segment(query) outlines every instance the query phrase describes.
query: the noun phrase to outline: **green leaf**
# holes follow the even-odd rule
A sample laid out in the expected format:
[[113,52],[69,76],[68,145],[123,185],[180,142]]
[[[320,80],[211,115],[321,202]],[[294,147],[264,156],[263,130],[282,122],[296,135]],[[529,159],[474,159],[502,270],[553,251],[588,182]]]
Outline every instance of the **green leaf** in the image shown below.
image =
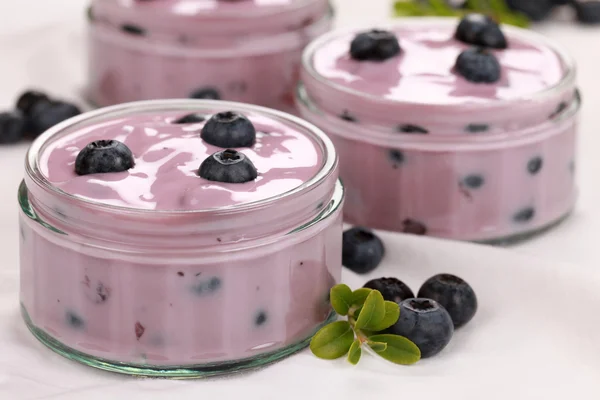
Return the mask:
[[352,344],[348,353],[348,360],[352,365],[356,365],[360,359],[362,353],[360,340],[356,339]]
[[387,348],[387,343],[379,342],[375,342],[369,341],[367,343],[371,349],[373,349],[375,352],[380,353],[386,350]]
[[343,284],[339,284],[331,288],[330,293],[330,301],[333,308],[338,314],[343,316],[347,315],[350,308],[352,304],[353,298],[353,292],[347,285]]
[[435,15],[444,16],[452,16],[456,14],[454,9],[452,9],[446,1],[447,0],[429,0],[429,3],[432,10]]
[[400,0],[394,4],[394,11],[397,16],[422,16],[426,14],[424,7],[420,4],[412,1]]
[[402,336],[387,334],[382,334],[380,335],[374,335],[369,337],[369,341],[387,343],[387,348],[383,351],[377,353],[383,358],[394,363],[402,365],[410,365],[415,363],[421,359],[421,353],[419,349],[413,342]]
[[358,308],[362,307],[365,302],[366,299],[371,292],[373,290],[369,288],[362,288],[355,290],[352,294],[353,298],[352,302],[352,306]]
[[385,301],[385,314],[380,324],[373,326],[370,330],[377,332],[378,331],[382,331],[390,327],[395,324],[398,320],[400,313],[400,309],[398,304],[394,302],[389,301]]
[[347,354],[354,340],[354,333],[350,324],[346,321],[338,321],[327,325],[320,329],[311,340],[310,344],[310,348],[313,354],[319,358],[331,360],[339,358]]
[[386,311],[385,302],[380,292],[373,289],[366,299],[362,309],[355,323],[355,328],[358,329],[372,330],[381,324],[385,316]]

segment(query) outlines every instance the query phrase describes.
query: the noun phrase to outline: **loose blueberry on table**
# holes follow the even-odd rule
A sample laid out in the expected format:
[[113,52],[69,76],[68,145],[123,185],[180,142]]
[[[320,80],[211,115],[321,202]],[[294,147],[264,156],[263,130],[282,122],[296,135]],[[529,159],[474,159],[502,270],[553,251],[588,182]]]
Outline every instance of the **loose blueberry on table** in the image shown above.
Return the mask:
[[383,278],[374,279],[367,282],[363,287],[379,291],[385,300],[400,303],[404,300],[415,297],[413,291],[405,283],[394,277],[381,277]]
[[462,279],[456,276],[449,274],[440,274],[432,277],[425,282],[421,287],[418,293],[418,298],[426,298],[434,300],[444,307],[448,312],[452,320],[455,329],[462,327],[472,319],[476,312],[478,307],[477,298],[474,291],[470,285]]
[[343,233],[343,245],[342,264],[347,268],[358,274],[364,274],[369,272],[376,268],[380,263],[385,253],[385,249],[383,243],[380,238],[375,235],[372,231],[362,227],[355,227],[348,230]]
[[0,144],[15,143],[27,136],[36,137],[53,126],[65,120],[80,114],[81,110],[76,105],[60,100],[52,99],[47,95],[39,91],[33,90],[28,90],[19,96],[15,105],[15,110],[0,113]]
[[389,328],[387,332],[405,337],[413,342],[419,347],[422,358],[426,358],[436,355],[445,348],[450,341],[454,332],[454,328],[451,317],[444,307],[432,299],[417,298],[404,300],[400,305],[400,316],[397,322]]

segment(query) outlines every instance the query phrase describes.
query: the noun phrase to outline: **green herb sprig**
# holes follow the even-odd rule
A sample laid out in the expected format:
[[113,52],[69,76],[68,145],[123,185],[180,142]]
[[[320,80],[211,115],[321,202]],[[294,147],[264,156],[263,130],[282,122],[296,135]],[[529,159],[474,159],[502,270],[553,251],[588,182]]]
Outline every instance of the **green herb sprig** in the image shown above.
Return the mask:
[[396,323],[400,314],[399,306],[395,302],[385,301],[382,295],[379,291],[366,288],[362,288],[352,291],[346,284],[338,284],[330,290],[330,303],[338,315],[347,317],[347,320],[340,320],[326,325],[317,332],[310,343],[310,348],[314,355],[320,358],[330,360],[336,359],[346,356],[351,364],[356,365],[361,358],[363,346],[368,346],[377,354],[387,360],[400,365],[412,365],[421,359],[420,349],[412,342],[403,336],[380,333]]
[[394,4],[394,12],[395,16],[434,16],[461,17],[470,12],[478,12],[486,14],[490,16],[495,20],[500,23],[522,27],[528,27],[530,23],[529,19],[523,14],[512,10],[507,6],[504,0],[466,0],[466,7],[460,8],[453,7],[445,0],[397,0]]

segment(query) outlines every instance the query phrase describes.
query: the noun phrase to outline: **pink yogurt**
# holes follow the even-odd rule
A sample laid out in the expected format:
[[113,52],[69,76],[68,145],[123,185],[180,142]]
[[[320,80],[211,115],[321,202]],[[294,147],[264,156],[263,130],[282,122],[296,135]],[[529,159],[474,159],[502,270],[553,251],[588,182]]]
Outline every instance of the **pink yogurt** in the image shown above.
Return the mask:
[[167,98],[187,98],[199,91],[209,98],[214,98],[215,94],[221,99],[244,102],[289,110],[293,105],[293,89],[297,82],[302,50],[310,41],[328,30],[331,24],[331,9],[327,0],[162,0],[158,1],[92,0],[90,8],[89,93],[91,100],[100,107],[131,101]]
[[[341,278],[341,206],[344,194],[337,180],[337,159],[331,143],[320,130],[290,115],[237,103],[206,101],[163,101],[133,103],[104,109],[75,118],[52,129],[34,143],[27,157],[27,175],[20,189],[21,217],[21,300],[24,317],[33,333],[49,347],[71,358],[99,368],[134,374],[183,377],[229,372],[270,362],[302,348],[313,333],[330,317],[329,288]],[[201,161],[220,149],[204,142],[198,134],[204,123],[174,124],[175,119],[192,112],[207,116],[227,109],[245,114],[259,131],[254,147],[240,149],[258,169],[257,180],[241,184],[227,184],[204,180],[196,174]],[[79,176],[74,173],[75,157],[88,142],[101,139],[116,139],[126,144],[135,156],[135,167],[125,172]]]
[[302,116],[324,129],[333,141],[340,156],[340,175],[348,194],[344,214],[347,222],[375,228],[463,240],[498,241],[521,238],[559,221],[571,211],[575,200],[574,171],[577,115],[580,99],[575,87],[575,70],[570,58],[543,37],[516,28],[502,27],[509,43],[506,50],[492,50],[502,66],[501,79],[493,84],[472,83],[455,72],[454,65],[459,54],[470,46],[453,38],[458,21],[453,19],[412,18],[389,27],[397,36],[402,50],[401,54],[383,62],[357,61],[349,56],[350,43],[359,30],[332,32],[312,43],[306,50],[297,101]]

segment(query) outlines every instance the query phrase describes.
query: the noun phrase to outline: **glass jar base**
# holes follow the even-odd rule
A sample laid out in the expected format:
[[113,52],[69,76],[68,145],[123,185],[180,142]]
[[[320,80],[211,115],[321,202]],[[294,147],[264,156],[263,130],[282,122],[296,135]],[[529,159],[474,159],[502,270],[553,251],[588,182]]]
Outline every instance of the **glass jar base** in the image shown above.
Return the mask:
[[58,354],[85,365],[111,372],[135,376],[162,378],[187,379],[199,378],[238,373],[243,371],[261,368],[292,355],[306,348],[314,334],[320,328],[336,319],[336,315],[333,311],[326,320],[316,328],[310,336],[300,341],[275,351],[239,360],[213,363],[181,366],[158,366],[122,363],[88,355],[65,345],[34,325],[25,307],[21,303],[21,310],[22,316],[28,328],[35,337],[46,346]]
[[494,239],[480,240],[475,240],[472,242],[497,246],[508,246],[518,244],[545,233],[550,230],[559,225],[571,215],[572,210],[569,210],[568,212],[556,219],[540,227],[534,228],[534,229],[516,234]]

